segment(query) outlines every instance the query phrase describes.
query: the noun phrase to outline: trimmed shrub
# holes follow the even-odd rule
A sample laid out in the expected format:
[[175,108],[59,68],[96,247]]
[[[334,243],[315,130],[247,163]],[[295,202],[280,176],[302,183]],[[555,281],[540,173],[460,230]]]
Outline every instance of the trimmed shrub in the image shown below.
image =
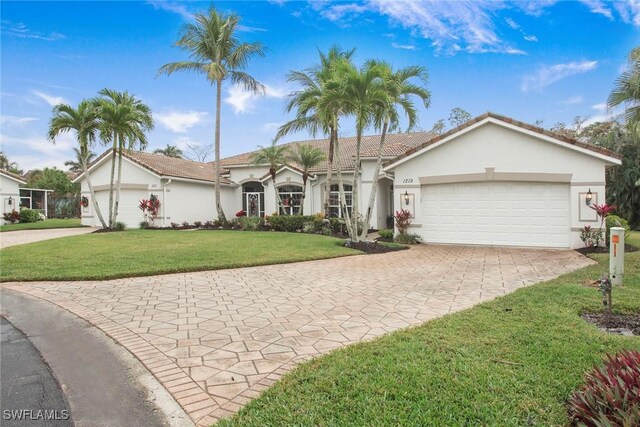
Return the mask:
[[318,231],[318,226],[317,228],[315,221],[306,221],[308,222],[304,222],[303,225],[302,231],[305,233],[316,233],[317,229]]
[[20,222],[25,223],[32,223],[40,221],[40,214],[41,213],[36,210],[28,209],[22,209],[20,212]]
[[594,426],[640,426],[640,351],[634,350],[625,350],[613,356],[607,355],[604,366],[596,368],[587,375],[585,385],[574,393],[569,402],[569,412],[574,425]]
[[421,238],[419,235],[411,233],[405,233],[403,234],[399,234],[395,237],[394,241],[395,243],[404,244],[416,244],[421,242]]
[[302,230],[305,222],[313,222],[316,216],[290,215],[275,215],[268,217],[267,220],[274,230],[277,231],[296,232],[294,231]]
[[217,228],[214,223],[213,221],[206,221],[203,226],[206,229],[210,229]]
[[114,230],[119,231],[125,231],[127,228],[126,224],[123,222],[117,222],[116,221]]
[[141,221],[139,225],[140,229],[145,229],[149,228],[149,222],[145,221]]
[[194,226],[197,228],[201,228],[202,226],[202,222],[200,221],[194,221]]
[[248,231],[256,231],[260,230],[262,226],[264,221],[261,217],[249,217],[246,216],[238,218],[238,222],[241,230]]
[[625,229],[625,239],[629,237],[631,230],[628,221],[623,218],[616,215],[608,215],[606,218],[606,238],[607,246],[609,243],[609,232],[610,228],[615,227],[621,227]]
[[391,229],[382,229],[378,231],[379,236],[383,239],[392,240],[394,236],[394,231]]
[[190,225],[188,221],[184,221],[183,223],[182,221],[182,227],[185,228],[189,228]]

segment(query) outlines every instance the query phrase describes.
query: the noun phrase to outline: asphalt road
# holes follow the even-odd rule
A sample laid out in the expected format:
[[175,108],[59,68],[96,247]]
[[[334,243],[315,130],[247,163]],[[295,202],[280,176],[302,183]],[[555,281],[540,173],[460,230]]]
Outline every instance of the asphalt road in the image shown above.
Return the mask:
[[0,371],[1,393],[0,405],[1,411],[0,424],[7,427],[14,426],[43,426],[62,427],[73,426],[69,406],[59,385],[45,361],[27,337],[4,317],[0,317]]

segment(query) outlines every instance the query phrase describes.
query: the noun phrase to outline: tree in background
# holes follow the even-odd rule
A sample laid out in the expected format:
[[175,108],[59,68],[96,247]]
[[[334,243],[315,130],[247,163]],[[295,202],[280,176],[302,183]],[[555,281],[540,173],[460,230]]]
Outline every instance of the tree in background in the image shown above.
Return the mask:
[[79,148],[73,148],[75,155],[76,156],[74,160],[68,160],[64,162],[64,165],[67,166],[69,172],[76,173],[80,173],[84,171],[83,167],[83,163],[90,164],[95,159],[96,155],[95,153],[90,151],[84,155]]
[[278,146],[276,140],[273,140],[271,144],[267,147],[259,146],[259,150],[252,155],[251,159],[251,163],[255,165],[265,165],[269,166],[269,172],[272,181],[272,185],[275,195],[276,205],[280,211],[282,207],[282,203],[275,185],[276,181],[276,173],[279,168],[287,164],[289,155],[287,146]]
[[16,162],[10,161],[4,152],[5,151],[0,151],[0,169],[2,169],[17,175],[21,175],[23,174],[23,170],[21,170]]
[[34,171],[27,183],[27,187],[30,188],[47,189],[52,190],[59,195],[64,195],[69,193],[76,194],[81,190],[79,184],[72,183],[67,173],[54,167],[55,168],[45,168],[40,171]]
[[187,144],[188,154],[185,156],[190,160],[203,163],[206,162],[207,158],[211,155],[211,152],[214,147],[214,144],[204,145],[200,145],[195,143],[193,144]]
[[175,45],[189,53],[191,60],[168,63],[161,67],[158,73],[170,75],[177,71],[189,71],[203,74],[215,88],[215,181],[215,202],[219,220],[226,223],[226,217],[221,204],[220,187],[221,174],[220,153],[221,101],[222,85],[224,81],[229,80],[233,83],[241,85],[246,90],[256,93],[261,93],[265,92],[265,87],[244,71],[250,59],[255,56],[264,56],[265,48],[260,42],[247,43],[240,40],[237,36],[240,18],[237,14],[218,13],[212,6],[206,13],[199,13],[194,16],[194,22],[185,24],[181,30],[181,36]]
[[307,182],[310,175],[309,170],[317,166],[321,163],[326,160],[326,156],[322,150],[309,144],[299,144],[288,156],[288,161],[295,164],[302,169],[303,189],[301,198],[300,213],[302,216],[304,213],[304,201],[306,197]]
[[183,151],[176,146],[171,145],[167,145],[165,148],[153,150],[155,154],[160,154],[168,157],[179,158],[183,158]]
[[451,110],[450,115],[448,120],[452,129],[463,124],[470,120],[472,117],[470,113],[463,109],[458,107],[456,107]]

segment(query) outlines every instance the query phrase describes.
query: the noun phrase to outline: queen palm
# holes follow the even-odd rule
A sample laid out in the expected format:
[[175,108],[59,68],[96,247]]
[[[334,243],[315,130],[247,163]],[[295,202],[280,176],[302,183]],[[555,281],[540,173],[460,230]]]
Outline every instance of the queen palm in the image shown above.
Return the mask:
[[[364,225],[361,236],[362,239],[366,238],[371,219],[371,215],[376,197],[386,135],[388,130],[397,128],[401,109],[408,121],[407,126],[408,130],[412,129],[418,122],[415,106],[409,97],[416,95],[427,109],[430,103],[430,92],[424,87],[428,80],[428,75],[424,67],[416,66],[409,66],[394,72],[393,68],[389,63],[378,61],[368,61],[367,67],[377,69],[379,89],[382,96],[374,103],[373,114],[373,121],[376,128],[381,130],[381,134],[376,163],[372,179],[372,186],[364,219]],[[411,79],[417,79],[422,85],[412,83]]]
[[167,145],[166,147],[162,149],[158,149],[154,150],[154,153],[159,154],[161,154],[168,157],[179,158],[183,158],[183,153],[181,149],[180,149],[176,146],[171,145]]
[[329,143],[327,173],[325,187],[324,212],[329,213],[329,201],[331,180],[334,164],[334,155],[337,146],[339,119],[341,111],[340,99],[327,90],[327,86],[332,81],[336,80],[336,64],[342,61],[350,61],[356,49],[345,51],[340,50],[337,46],[332,46],[326,55],[319,51],[320,63],[310,69],[303,71],[294,71],[289,74],[288,81],[299,84],[301,88],[292,94],[286,108],[288,112],[296,109],[296,115],[294,119],[284,124],[278,131],[276,139],[280,139],[284,135],[302,130],[306,130],[315,136],[319,130],[328,137]]
[[87,182],[93,207],[96,214],[103,227],[107,229],[107,225],[103,217],[96,198],[90,175],[88,172],[88,164],[90,156],[90,147],[95,141],[99,125],[98,114],[93,102],[82,100],[76,109],[66,104],[59,104],[53,108],[53,116],[49,122],[48,139],[55,144],[55,139],[61,134],[74,131],[79,147],[74,149],[76,153]]
[[306,195],[307,183],[309,176],[309,170],[317,166],[322,162],[326,160],[326,156],[322,150],[309,144],[302,144],[297,146],[295,150],[289,154],[289,162],[297,164],[302,170],[303,187],[301,200],[300,211],[301,216],[304,212],[304,203]]
[[64,165],[68,167],[70,172],[79,173],[84,172],[83,165],[84,160],[88,165],[93,161],[96,155],[94,152],[90,151],[85,152],[80,148],[73,148],[75,155],[75,160],[69,160],[64,162]]
[[215,202],[219,220],[226,222],[226,218],[221,203],[219,182],[221,178],[220,149],[221,95],[223,82],[229,79],[232,83],[242,85],[246,90],[256,93],[261,93],[265,90],[264,86],[244,71],[250,59],[255,56],[264,56],[265,48],[260,42],[249,43],[243,42],[236,35],[240,18],[235,14],[220,14],[212,6],[207,13],[194,15],[194,23],[188,23],[183,26],[180,37],[175,45],[190,53],[191,60],[168,63],[161,67],[158,73],[170,75],[177,71],[191,71],[202,74],[215,86],[216,111],[215,130]]
[[619,105],[625,104],[625,121],[630,131],[636,134],[640,133],[640,47],[633,48],[628,56],[629,62],[628,69],[622,73],[616,81],[614,89],[611,93],[608,98],[607,104],[609,108],[613,108]]
[[[117,220],[118,208],[120,196],[122,179],[122,162],[124,150],[137,148],[143,150],[149,144],[145,132],[150,131],[154,126],[150,108],[128,92],[120,92],[105,88],[98,93],[103,96],[94,100],[100,119],[100,132],[102,140],[106,143],[112,143],[112,158],[109,199],[109,226],[113,229]],[[116,185],[114,203],[114,177],[116,157],[118,161],[118,174]]]
[[275,185],[277,170],[288,163],[288,153],[289,147],[285,146],[278,146],[276,140],[273,140],[271,145],[265,147],[263,146],[259,146],[259,150],[251,156],[251,163],[255,165],[265,165],[269,166],[269,173],[271,177],[272,185],[275,195],[276,207],[277,205],[279,211],[283,207]]

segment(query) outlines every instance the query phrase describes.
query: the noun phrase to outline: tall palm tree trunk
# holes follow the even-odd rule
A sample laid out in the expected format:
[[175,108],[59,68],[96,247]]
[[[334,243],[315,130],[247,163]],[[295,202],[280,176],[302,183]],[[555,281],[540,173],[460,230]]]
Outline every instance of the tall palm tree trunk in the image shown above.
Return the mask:
[[360,236],[361,239],[366,239],[371,220],[371,216],[377,193],[379,177],[382,161],[382,157],[385,139],[388,127],[388,120],[384,121],[378,152],[376,166],[374,170],[372,181],[372,186],[369,197],[368,205],[364,221],[364,227]]
[[352,234],[350,234],[351,240],[356,243],[359,242],[358,228],[359,204],[359,189],[360,167],[360,153],[362,134],[362,130],[358,129],[356,137],[356,156],[353,177],[352,200],[352,212],[351,216],[352,226]]
[[[344,183],[342,174],[342,170],[340,157],[339,155],[336,164],[337,173],[338,179],[339,193],[341,210],[347,229],[348,235],[352,237],[352,227],[350,215],[347,206],[346,199],[344,191]],[[337,135],[337,131],[334,131],[335,138],[334,139],[336,150],[337,152],[339,148],[339,140]]]
[[330,210],[330,191],[334,159],[334,143],[335,145],[333,128],[330,128],[329,146],[328,159],[328,166],[326,178],[324,200],[324,204],[323,202],[325,216],[328,217]]
[[221,113],[220,109],[221,105],[221,88],[222,82],[219,78],[216,83],[216,110],[215,133],[215,201],[218,218],[223,224],[227,222],[221,202],[221,191],[220,187],[221,183],[220,146],[220,133]]
[[308,177],[306,170],[303,174],[303,186],[301,198],[300,207],[300,215],[304,215],[304,204],[306,196],[307,185]]
[[87,182],[94,211],[102,225],[103,228],[108,228],[105,222],[96,199],[94,190],[90,176],[88,170],[88,166],[85,158],[81,159],[81,163],[84,175]]
[[114,142],[112,154],[112,159],[110,176],[109,199],[109,226],[111,229],[114,225],[113,216],[114,194],[115,164],[116,166],[116,149],[117,151],[116,142],[116,137],[114,133],[113,139],[114,137]]
[[286,214],[282,205],[282,202],[279,196],[276,186],[276,176],[275,171],[273,172],[270,171],[271,179],[275,197],[277,213],[279,215],[281,211],[285,214]]
[[118,210],[121,191],[122,175],[123,144],[121,135],[119,139],[120,140],[119,144],[118,155],[118,173],[117,184],[114,208],[113,218],[113,222],[112,227],[115,227],[117,220]]

